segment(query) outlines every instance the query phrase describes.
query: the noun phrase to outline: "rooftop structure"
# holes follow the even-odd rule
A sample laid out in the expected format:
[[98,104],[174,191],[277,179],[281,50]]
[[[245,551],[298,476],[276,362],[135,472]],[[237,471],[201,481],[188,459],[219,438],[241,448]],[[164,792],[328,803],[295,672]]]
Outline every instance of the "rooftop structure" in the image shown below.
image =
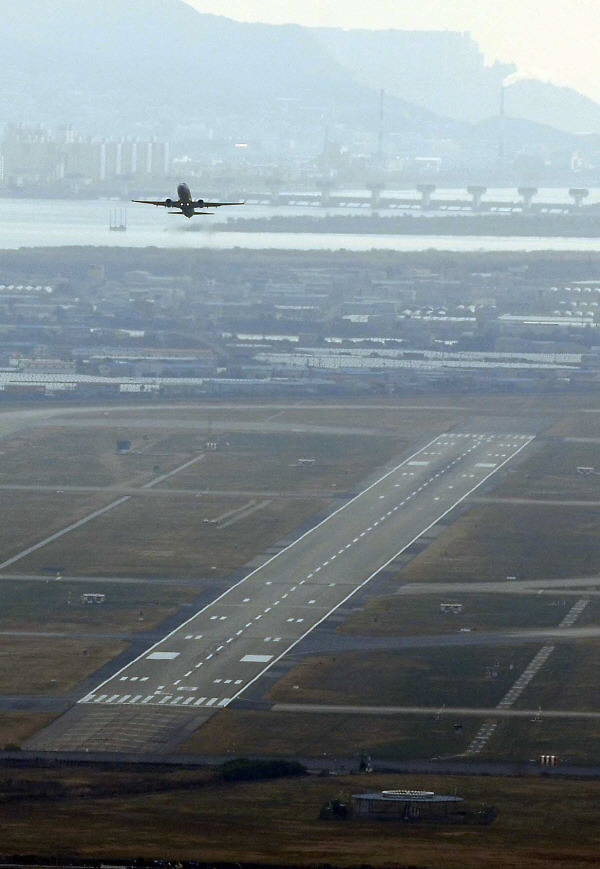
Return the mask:
[[352,795],[352,809],[354,817],[409,821],[418,821],[425,820],[443,822],[449,820],[459,804],[463,802],[463,798],[458,796],[438,795],[430,791],[396,789]]

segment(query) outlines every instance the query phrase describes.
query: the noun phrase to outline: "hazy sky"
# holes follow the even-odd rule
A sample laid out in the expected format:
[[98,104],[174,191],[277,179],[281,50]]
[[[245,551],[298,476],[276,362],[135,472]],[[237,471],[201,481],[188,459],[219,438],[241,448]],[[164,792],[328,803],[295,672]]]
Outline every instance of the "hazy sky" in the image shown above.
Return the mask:
[[523,72],[537,72],[560,84],[569,84],[600,101],[600,54],[598,47],[600,0],[409,0],[284,0],[185,0],[200,11],[223,15],[240,20],[279,23],[295,22],[308,25],[377,29],[391,28],[410,29],[444,29],[469,31],[480,44],[488,60],[498,59],[515,62]]

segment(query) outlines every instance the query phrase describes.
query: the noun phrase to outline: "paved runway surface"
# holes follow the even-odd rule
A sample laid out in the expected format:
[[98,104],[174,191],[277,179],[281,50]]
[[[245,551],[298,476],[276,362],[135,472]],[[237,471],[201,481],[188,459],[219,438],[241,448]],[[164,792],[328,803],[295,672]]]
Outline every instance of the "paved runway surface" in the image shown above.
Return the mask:
[[388,716],[393,715],[458,716],[484,718],[527,718],[531,720],[551,719],[574,720],[600,720],[600,712],[576,711],[578,710],[504,709],[480,707],[442,707],[438,708],[426,707],[401,707],[307,704],[278,703],[270,707],[272,711],[282,713],[309,714],[342,714],[383,715]]
[[532,442],[532,434],[489,434],[456,432],[439,436],[377,480],[333,514],[254,571],[150,649],[83,698],[75,709],[30,741],[31,747],[57,750],[102,749],[147,751],[157,749],[157,727],[163,730],[163,747],[236,699],[299,642],[424,533]]
[[561,594],[570,589],[577,595],[581,589],[587,594],[593,594],[596,589],[600,588],[600,575],[590,576],[535,579],[519,579],[515,577],[504,581],[496,581],[461,583],[413,583],[402,586],[398,593],[402,595],[426,595],[443,593],[496,594],[527,594],[549,592]]

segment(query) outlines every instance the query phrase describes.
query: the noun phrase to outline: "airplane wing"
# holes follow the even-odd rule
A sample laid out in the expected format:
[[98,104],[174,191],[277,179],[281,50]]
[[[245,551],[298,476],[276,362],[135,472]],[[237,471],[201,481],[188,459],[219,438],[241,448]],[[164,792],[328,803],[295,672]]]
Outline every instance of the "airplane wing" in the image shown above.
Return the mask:
[[165,201],[140,200],[131,200],[132,202],[144,204],[150,204],[156,206],[168,207],[172,207],[177,205],[177,203],[169,200]]
[[245,203],[244,201],[232,202],[213,202],[203,201],[202,206],[200,206],[204,208],[209,207],[215,207],[237,205],[244,205]]

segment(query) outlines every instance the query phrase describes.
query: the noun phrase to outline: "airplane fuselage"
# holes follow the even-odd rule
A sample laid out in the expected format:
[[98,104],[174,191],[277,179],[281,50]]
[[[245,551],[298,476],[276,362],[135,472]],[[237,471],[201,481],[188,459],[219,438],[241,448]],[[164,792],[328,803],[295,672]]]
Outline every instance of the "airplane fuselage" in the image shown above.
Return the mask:
[[182,212],[186,217],[191,218],[195,212],[195,205],[192,199],[190,188],[186,183],[180,183],[177,188],[177,193],[179,198],[178,207],[180,207]]

